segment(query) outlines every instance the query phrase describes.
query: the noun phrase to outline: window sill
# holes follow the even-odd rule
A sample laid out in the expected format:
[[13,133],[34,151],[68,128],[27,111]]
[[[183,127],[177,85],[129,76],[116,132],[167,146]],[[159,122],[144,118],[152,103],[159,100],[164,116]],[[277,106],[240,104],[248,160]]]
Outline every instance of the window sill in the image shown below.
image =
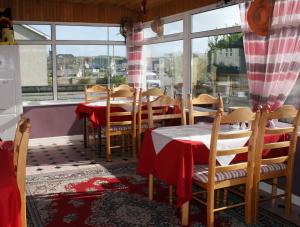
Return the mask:
[[84,101],[82,100],[78,100],[74,101],[66,100],[67,101],[62,100],[52,101],[54,100],[51,100],[47,101],[22,101],[23,107],[32,107],[49,106],[66,105],[71,105],[78,104]]

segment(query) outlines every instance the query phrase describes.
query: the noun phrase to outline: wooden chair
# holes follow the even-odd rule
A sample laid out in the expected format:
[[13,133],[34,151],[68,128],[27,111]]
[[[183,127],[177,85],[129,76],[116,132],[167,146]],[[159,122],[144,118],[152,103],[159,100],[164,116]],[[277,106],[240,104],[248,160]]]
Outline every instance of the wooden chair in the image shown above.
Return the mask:
[[[300,122],[300,111],[293,106],[283,106],[272,113],[266,110],[262,110],[262,115],[260,120],[257,147],[255,160],[254,183],[253,197],[254,201],[253,211],[254,215],[254,221],[256,221],[258,217],[259,197],[259,182],[270,179],[273,181],[272,190],[272,194],[269,198],[265,198],[264,200],[271,199],[274,205],[276,198],[285,196],[285,212],[288,216],[291,212],[291,201],[292,181],[297,140],[298,126]],[[288,151],[286,155],[278,157],[261,159],[264,150],[276,149],[277,148],[286,148]],[[273,119],[291,119],[293,123],[289,126],[280,128],[266,128],[267,122]],[[268,143],[264,143],[264,137],[266,134],[271,135],[289,134],[288,139],[284,141]],[[277,182],[279,177],[285,177],[286,181],[285,186],[285,193],[277,195]]]
[[[162,95],[153,101],[150,101],[148,95],[147,106],[148,116],[148,120],[149,128],[154,128],[155,124],[155,122],[159,121],[160,122],[166,120],[176,119],[180,119],[181,121],[181,125],[186,125],[186,120],[184,104],[182,98],[176,100],[171,97],[166,95]],[[177,110],[181,112],[179,113],[168,113],[165,108],[169,108],[172,107],[175,109],[177,108]],[[158,108],[162,108],[163,112],[162,113],[156,114],[156,109]]]
[[[156,98],[165,94],[165,91],[162,90],[158,88],[151,88],[145,91],[143,93],[141,88],[139,94],[138,116],[137,131],[138,129],[137,135],[137,139],[138,143],[137,145],[139,150],[141,142],[142,133],[148,128],[149,128],[148,119],[147,100],[149,100],[149,102],[152,98]],[[153,114],[161,114],[163,113],[162,108],[157,108],[159,109],[153,110]],[[142,117],[143,115],[143,119]]]
[[130,86],[126,84],[122,84],[116,87],[113,87],[113,90],[111,91],[115,92],[121,90],[128,90],[132,92],[134,91],[134,87],[130,87]]
[[194,106],[208,106],[206,105],[213,106],[216,110],[220,109],[224,109],[222,97],[221,99],[220,94],[218,97],[214,97],[207,94],[201,94],[197,97],[193,99],[191,94],[188,94],[187,96],[188,100],[189,120],[189,124],[192,125],[194,124],[195,117],[204,116],[215,116],[217,112],[206,108],[203,108],[199,107],[198,111]]
[[[212,130],[208,165],[195,165],[194,170],[193,183],[201,187],[204,190],[193,193],[193,198],[207,206],[207,226],[214,226],[214,212],[243,205],[245,206],[245,220],[247,224],[251,224],[251,212],[253,172],[254,168],[255,144],[257,133],[260,114],[253,113],[250,108],[240,108],[225,116],[223,115],[223,111],[219,110],[214,121]],[[223,206],[220,208],[219,195],[220,189],[224,189],[224,194],[223,199],[227,198],[227,188],[238,185],[246,185],[245,198],[245,202],[227,205],[227,201],[223,201]],[[239,147],[223,150],[218,150],[217,146],[220,140],[235,139],[242,138],[244,137],[249,137],[248,146]],[[244,122],[246,121],[252,121],[251,129],[242,131],[224,132],[220,131],[220,126],[223,124],[230,124]],[[217,162],[217,158],[221,156],[243,154],[247,156],[247,160],[238,163],[225,165],[219,165]],[[204,198],[200,198],[199,195],[205,195]]]
[[[136,90],[135,88],[133,92],[126,90],[120,90],[112,92],[108,89],[107,96],[106,121],[105,133],[106,135],[106,160],[111,162],[111,136],[117,136],[130,135],[132,139],[132,145],[133,157],[136,158],[136,97]],[[122,142],[122,146],[124,146],[123,141]],[[116,103],[119,99],[120,102]],[[114,111],[111,111],[113,107]]]
[[[85,85],[84,94],[85,98],[85,102],[93,102],[107,99],[107,88],[103,86],[99,85]],[[85,129],[87,141],[86,140],[88,147],[90,143],[90,133],[92,133],[94,144],[95,148],[96,147],[97,141],[96,136],[97,132],[96,131],[93,127],[91,122],[89,120],[86,125],[86,129]],[[100,136],[99,140],[101,140],[101,133]],[[101,132],[101,129],[98,131]]]
[[26,213],[26,170],[27,154],[31,125],[29,119],[23,116],[21,116],[21,118],[17,125],[14,143],[14,155],[13,160],[14,168],[16,173],[18,186],[20,192],[21,200],[21,210],[22,226],[25,227],[27,226]]

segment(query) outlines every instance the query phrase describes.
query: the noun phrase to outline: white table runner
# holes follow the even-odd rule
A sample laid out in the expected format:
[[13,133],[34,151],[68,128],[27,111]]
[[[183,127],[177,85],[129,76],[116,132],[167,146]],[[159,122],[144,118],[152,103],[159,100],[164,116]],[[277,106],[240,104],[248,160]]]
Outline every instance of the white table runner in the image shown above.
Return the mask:
[[[175,126],[158,128],[152,131],[152,139],[154,148],[157,155],[167,144],[173,140],[187,140],[191,141],[202,142],[209,150],[210,148],[211,132],[212,124],[204,123],[199,124],[183,126]],[[218,140],[217,146],[217,150],[222,151],[220,150],[225,150],[237,148],[241,147],[245,145],[249,138],[248,136],[243,138],[222,140]],[[218,156],[217,158],[218,162],[222,165],[227,165],[234,159],[235,155],[228,155],[224,156]],[[221,132],[226,133],[233,133],[239,130],[234,130],[227,126],[223,126],[225,127],[221,127]]]

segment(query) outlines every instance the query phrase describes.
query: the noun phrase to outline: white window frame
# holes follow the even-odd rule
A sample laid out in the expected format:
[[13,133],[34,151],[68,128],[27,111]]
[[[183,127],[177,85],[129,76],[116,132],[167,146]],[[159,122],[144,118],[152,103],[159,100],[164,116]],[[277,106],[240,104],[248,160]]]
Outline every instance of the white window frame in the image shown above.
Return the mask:
[[109,36],[109,32],[107,32],[107,41],[99,40],[56,40],[56,25],[64,25],[81,26],[118,27],[120,26],[117,24],[90,23],[82,23],[60,22],[51,22],[29,21],[14,21],[13,24],[17,24],[50,25],[51,27],[51,39],[47,40],[17,40],[18,45],[50,45],[52,54],[51,58],[52,62],[52,84],[53,100],[41,101],[23,101],[23,106],[35,106],[50,105],[67,104],[78,103],[81,101],[58,100],[57,78],[56,53],[56,46],[59,45],[107,45],[107,53],[109,53],[109,46],[116,46],[114,45],[126,46],[125,41],[108,41]]

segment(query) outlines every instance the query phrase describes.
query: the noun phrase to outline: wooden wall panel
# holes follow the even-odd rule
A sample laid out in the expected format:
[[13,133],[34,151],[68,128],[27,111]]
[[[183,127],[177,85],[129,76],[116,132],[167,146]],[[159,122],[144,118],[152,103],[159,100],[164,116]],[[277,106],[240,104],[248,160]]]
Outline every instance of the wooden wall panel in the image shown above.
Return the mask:
[[12,12],[13,20],[28,21],[38,21],[61,22],[76,22],[99,23],[119,23],[122,16],[136,17],[136,13],[123,7],[114,6],[105,4],[91,4],[79,3],[63,2],[40,0],[0,0],[0,8],[4,8],[8,7],[12,8]]
[[146,20],[147,21],[153,20],[157,17],[164,17],[180,13],[194,9],[200,8],[209,5],[222,2],[221,0],[173,0],[173,1],[158,6],[154,8],[147,11]]

